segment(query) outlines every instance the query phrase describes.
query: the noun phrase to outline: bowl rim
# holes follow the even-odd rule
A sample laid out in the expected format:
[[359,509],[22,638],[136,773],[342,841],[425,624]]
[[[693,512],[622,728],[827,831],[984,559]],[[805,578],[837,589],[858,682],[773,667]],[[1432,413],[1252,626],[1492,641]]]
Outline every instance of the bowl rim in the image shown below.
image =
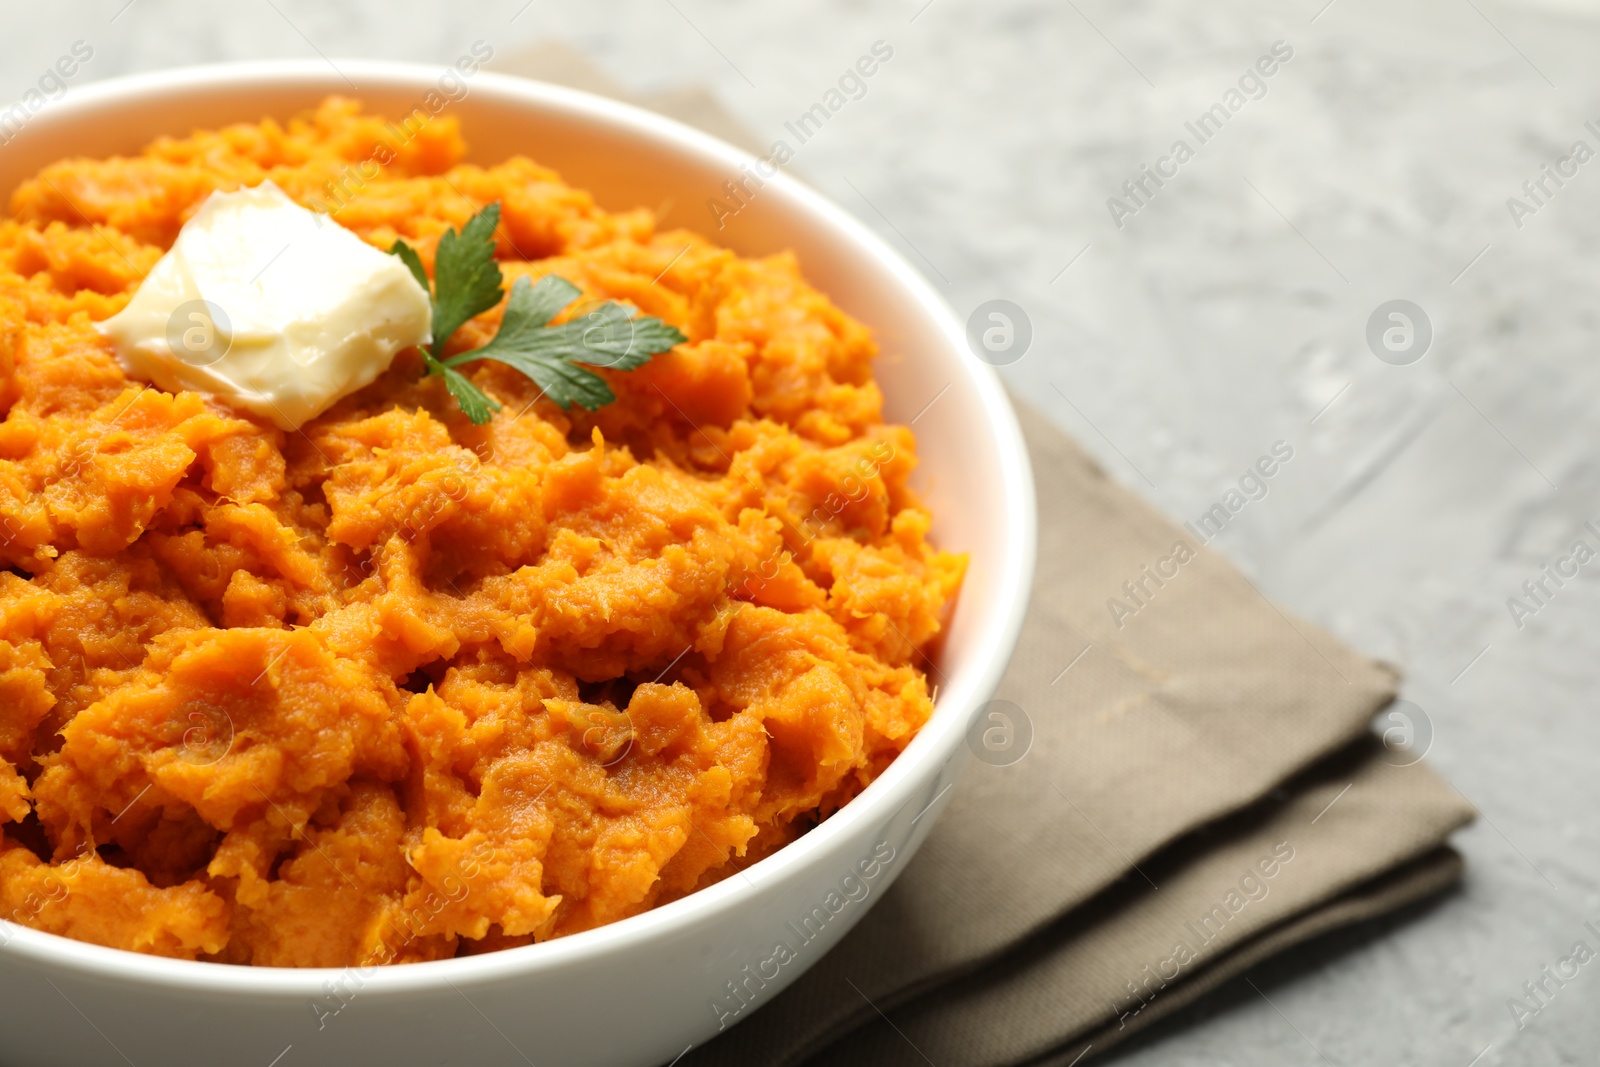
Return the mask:
[[[764,888],[806,867],[833,842],[860,824],[885,823],[913,801],[922,770],[958,758],[969,725],[999,683],[1020,633],[1031,587],[1036,555],[1036,505],[1031,467],[1019,424],[995,370],[970,354],[963,329],[949,304],[907,260],[856,218],[793,175],[780,171],[767,180],[805,213],[818,217],[893,279],[935,323],[967,372],[966,385],[976,392],[1001,457],[999,477],[1010,512],[1001,525],[1004,560],[998,569],[997,619],[974,632],[982,665],[959,691],[942,693],[927,724],[881,775],[837,812],[800,838],[731,877],[645,912],[593,929],[515,949],[398,966],[299,968],[234,966],[161,957],[84,942],[0,920],[0,960],[13,957],[95,978],[129,980],[187,994],[228,997],[242,993],[316,998],[332,975],[360,972],[364,998],[404,995],[486,983],[589,961],[686,932],[715,913],[757,899]],[[261,60],[188,66],[128,75],[77,86],[33,120],[39,126],[87,115],[105,104],[225,87],[237,89],[326,85],[326,93],[341,92],[342,76],[426,91],[449,65],[341,58],[329,60]],[[696,128],[635,105],[552,83],[494,72],[486,67],[472,76],[472,94],[486,92],[616,129],[631,138],[653,141],[680,154],[697,155],[734,173],[757,157]]]

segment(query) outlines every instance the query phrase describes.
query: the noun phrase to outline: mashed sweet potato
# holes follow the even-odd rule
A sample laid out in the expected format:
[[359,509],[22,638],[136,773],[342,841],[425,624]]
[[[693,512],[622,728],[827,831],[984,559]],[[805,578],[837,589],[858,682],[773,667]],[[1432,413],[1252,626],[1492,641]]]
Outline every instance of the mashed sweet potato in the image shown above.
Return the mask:
[[[744,260],[687,231],[659,232],[649,210],[612,213],[528,158],[474,167],[449,116],[412,130],[363,115],[355,102],[332,98],[307,117],[159,140],[136,157],[58,162],[15,191],[0,243],[0,918],[103,945],[185,958],[286,967],[407,962],[516,946],[613,922],[723,878],[802,833],[867,785],[925,723],[932,708],[923,655],[960,583],[964,561],[927,545],[928,516],[907,486],[916,447],[910,429],[883,424],[870,334],[805,282],[792,255]],[[632,373],[604,372],[620,400],[594,413],[563,413],[517,372],[490,362],[469,365],[474,381],[505,405],[491,423],[475,428],[411,350],[385,376],[297,432],[284,432],[195,393],[167,394],[126,378],[93,323],[117,312],[207,194],[269,180],[383,249],[402,236],[430,257],[438,236],[495,200],[504,206],[497,250],[508,279],[552,273],[677,325],[689,340]],[[478,347],[494,334],[498,309],[465,326],[451,349]]]

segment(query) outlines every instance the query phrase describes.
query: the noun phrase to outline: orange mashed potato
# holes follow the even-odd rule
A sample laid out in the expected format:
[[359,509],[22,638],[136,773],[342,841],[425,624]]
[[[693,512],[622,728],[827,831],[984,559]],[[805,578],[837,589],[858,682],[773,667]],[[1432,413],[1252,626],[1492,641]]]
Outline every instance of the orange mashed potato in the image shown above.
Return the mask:
[[[332,98],[304,117],[159,140],[136,157],[58,162],[14,192],[0,243],[0,918],[102,945],[192,959],[286,967],[411,962],[518,946],[610,923],[719,880],[796,837],[858,793],[917,733],[932,709],[923,656],[960,584],[965,560],[928,546],[929,517],[906,484],[916,458],[912,432],[883,423],[870,334],[805,282],[791,254],[744,260],[688,231],[659,232],[650,210],[611,213],[529,158],[472,166],[453,118],[405,130]],[[207,194],[269,180],[384,250],[402,236],[430,263],[438,236],[496,200],[504,208],[497,249],[508,281],[558,272],[594,299],[615,298],[678,326],[689,340],[632,373],[604,372],[620,401],[595,413],[560,411],[520,374],[491,361],[469,365],[473,380],[505,405],[488,425],[474,427],[411,350],[383,377],[296,432],[284,432],[195,393],[168,394],[127,379],[93,323],[117,313]],[[498,308],[464,327],[451,350],[479,347],[494,334]]]

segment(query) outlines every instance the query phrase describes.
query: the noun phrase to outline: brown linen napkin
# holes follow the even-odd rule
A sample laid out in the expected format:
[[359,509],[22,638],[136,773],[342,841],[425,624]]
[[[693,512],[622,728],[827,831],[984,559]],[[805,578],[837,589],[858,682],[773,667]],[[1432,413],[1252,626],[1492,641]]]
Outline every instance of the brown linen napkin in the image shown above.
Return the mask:
[[[1391,908],[1446,885],[1461,872],[1459,856],[1437,843],[1466,818],[1460,801],[1429,773],[1384,763],[1381,745],[1371,742],[1336,759],[1283,803],[1269,802],[1138,866],[1158,889],[1136,874],[1074,910],[991,965],[890,1011],[891,1027],[869,1007],[863,1028],[813,1062],[842,1065],[920,1062],[921,1048],[941,1067],[969,1067],[1024,1062],[1053,1051],[1063,1065],[1088,1050],[1102,1050],[1273,953],[1334,925]],[[852,942],[847,940],[837,952],[848,966]]]
[[[998,695],[1015,728],[1012,748],[990,751],[965,776],[920,853],[845,941],[780,996],[708,1045],[682,1056],[680,1067],[817,1064],[1070,1064],[1087,1050],[1097,1052],[1269,956],[1340,925],[1391,911],[1453,882],[1462,862],[1443,842],[1473,809],[1428,770],[1367,737],[1371,716],[1394,697],[1396,674],[1271,605],[1245,576],[1119,486],[1046,419],[1021,408],[1040,493],[1039,569],[1022,640]],[[496,61],[495,70],[562,81],[623,98],[625,94],[565,48],[547,46]],[[702,91],[639,101],[726,136],[739,127]],[[1113,614],[1106,601],[1115,596],[1138,611]]]

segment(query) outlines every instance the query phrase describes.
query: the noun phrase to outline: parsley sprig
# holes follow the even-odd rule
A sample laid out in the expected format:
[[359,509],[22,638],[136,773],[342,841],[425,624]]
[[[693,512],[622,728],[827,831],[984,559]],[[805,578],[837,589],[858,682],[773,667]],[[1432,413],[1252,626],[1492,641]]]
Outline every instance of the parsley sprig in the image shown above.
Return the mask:
[[497,335],[485,346],[447,358],[441,356],[454,333],[470,319],[496,306],[504,295],[503,277],[495,258],[494,233],[499,221],[500,204],[487,205],[458,231],[452,229],[441,236],[435,259],[435,276],[432,288],[418,253],[402,239],[391,247],[431,297],[433,343],[423,354],[428,374],[440,374],[460,408],[475,425],[485,424],[502,406],[472,383],[458,368],[476,360],[492,359],[512,367],[533,380],[564,411],[575,404],[591,412],[618,399],[606,381],[589,367],[630,371],[687,339],[679,330],[656,317],[636,316],[633,310],[608,300],[581,317],[552,328],[547,323],[581,295],[580,289],[562,277],[548,274],[533,285],[526,276],[515,281]]

